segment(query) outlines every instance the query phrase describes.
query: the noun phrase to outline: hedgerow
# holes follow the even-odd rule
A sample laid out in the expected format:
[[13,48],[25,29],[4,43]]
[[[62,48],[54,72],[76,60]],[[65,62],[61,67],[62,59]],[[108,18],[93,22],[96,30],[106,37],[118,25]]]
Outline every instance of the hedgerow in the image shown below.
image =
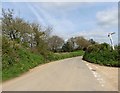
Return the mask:
[[109,66],[120,67],[119,59],[119,55],[118,50],[119,49],[111,50],[111,48],[108,44],[104,43],[102,44],[98,44],[89,46],[85,52],[84,57],[83,55],[83,59],[92,63],[94,63],[102,65]]

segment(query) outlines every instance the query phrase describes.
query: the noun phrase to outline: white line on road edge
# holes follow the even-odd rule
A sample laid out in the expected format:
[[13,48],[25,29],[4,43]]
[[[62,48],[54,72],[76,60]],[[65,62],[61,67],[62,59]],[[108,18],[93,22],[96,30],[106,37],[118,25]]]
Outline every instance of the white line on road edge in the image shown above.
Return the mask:
[[[101,85],[103,88],[105,83],[105,82],[101,76],[101,75],[94,71],[93,72],[93,68],[88,64],[86,64],[88,67],[92,72],[95,78],[97,78],[97,79]],[[99,67],[93,66],[96,68],[97,68]]]

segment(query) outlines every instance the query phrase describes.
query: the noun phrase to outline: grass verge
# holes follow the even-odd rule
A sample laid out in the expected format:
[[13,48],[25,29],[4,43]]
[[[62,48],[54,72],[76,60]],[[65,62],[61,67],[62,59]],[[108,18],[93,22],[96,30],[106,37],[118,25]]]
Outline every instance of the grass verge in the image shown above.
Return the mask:
[[[3,56],[3,60],[2,60],[4,64],[2,72],[2,81],[5,81],[11,79],[15,77],[17,77],[26,72],[30,69],[35,67],[41,64],[42,64],[52,61],[63,59],[72,57],[81,56],[84,54],[84,51],[78,51],[66,53],[56,53],[58,54],[50,53],[49,54],[47,57],[41,56],[43,55],[38,55],[26,50],[22,49],[18,49],[17,51],[16,49],[15,55],[15,57],[14,55],[11,59],[9,55],[5,55]],[[6,62],[6,66],[5,64]]]

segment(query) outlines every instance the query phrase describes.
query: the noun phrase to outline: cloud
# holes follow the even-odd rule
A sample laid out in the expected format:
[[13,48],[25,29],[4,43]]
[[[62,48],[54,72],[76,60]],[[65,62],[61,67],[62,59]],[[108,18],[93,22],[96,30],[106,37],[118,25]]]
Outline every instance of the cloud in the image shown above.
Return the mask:
[[[87,39],[91,39],[92,37],[95,41],[102,42],[108,42],[109,44],[109,39],[107,36],[108,33],[112,31],[115,31],[116,33],[113,38],[114,41],[117,42],[117,31],[115,28],[115,27],[117,24],[117,10],[116,8],[108,9],[105,8],[105,10],[100,12],[101,8],[97,6],[99,5],[95,5],[99,3],[68,3],[58,2],[50,3],[52,2],[44,3],[45,2],[39,3],[34,3],[26,3],[25,7],[26,9],[21,12],[24,12],[25,12],[24,14],[25,19],[31,20],[30,19],[34,22],[34,20],[44,26],[53,26],[53,30],[52,35],[57,35],[65,39],[66,40],[69,38],[76,36],[83,36]],[[20,5],[15,4],[17,5],[14,7],[19,6],[22,11],[21,7],[22,2]],[[27,16],[25,11],[29,12]],[[92,9],[95,11],[90,11],[88,10]],[[107,6],[107,8],[110,7],[112,6]],[[99,25],[95,24],[98,23]],[[23,5],[22,7],[24,8]],[[93,9],[96,8],[95,10]],[[30,17],[28,16],[32,16]]]
[[[75,3],[39,3],[41,4],[33,5],[32,4],[32,8],[34,8],[35,15],[36,15],[38,19],[41,23],[45,23],[47,25],[52,25],[54,29],[53,33],[51,34],[56,35],[58,35],[66,40],[67,39],[71,37],[78,36],[83,36],[87,39],[91,39],[92,38],[97,41],[100,42],[108,42],[109,44],[109,37],[108,39],[107,35],[109,32],[109,30],[103,27],[106,27],[107,27],[107,28],[116,26],[117,24],[117,9],[115,8],[109,9],[102,11],[97,12],[97,21],[100,26],[101,26],[104,28],[99,27],[99,26],[90,30],[79,31],[78,26],[79,28],[79,24],[75,24],[70,18],[69,20],[69,12],[71,11],[75,11],[73,10],[78,8],[78,5],[75,5]],[[116,43],[117,41],[117,36],[113,38],[115,41]]]
[[119,0],[73,0],[75,1],[71,0],[2,0],[2,2],[119,2]]
[[[75,36],[73,37],[78,36],[82,36],[89,40],[89,39],[93,39],[98,42],[101,43],[105,42],[110,43],[110,41],[108,37],[109,30],[103,28],[97,27],[93,29],[92,29],[88,31],[89,30],[84,31],[86,30],[82,31],[81,31],[71,34],[70,37]],[[113,40],[115,44],[118,44],[118,33],[116,30],[115,33],[112,37],[113,37]]]
[[[64,38],[65,39],[69,37],[69,34],[74,33],[75,29],[77,25],[73,23],[71,19],[68,18],[69,14],[69,11],[73,11],[71,10],[74,9],[76,7],[78,7],[73,4],[75,3],[71,4],[73,3],[60,3],[56,5],[56,3],[39,3],[41,4],[37,4],[29,5],[29,7],[34,14],[37,18],[39,22],[46,26],[49,25],[53,26],[54,30],[52,34],[54,35],[58,35]],[[69,7],[72,6],[73,6],[74,5],[74,7]]]
[[118,9],[116,8],[110,8],[108,9],[107,9],[103,11],[99,11],[96,16],[98,21],[98,23],[100,26],[107,27],[112,27],[110,26],[114,27],[112,26],[117,26],[118,22]]
[[[117,7],[111,7],[113,8],[109,8],[103,11],[96,12],[98,13],[96,15],[98,27],[97,33],[93,32],[97,35],[94,36],[95,37],[97,38],[95,39],[101,42],[105,41],[105,42],[109,43],[109,38],[106,38],[105,34],[107,34],[111,32],[115,32],[117,34],[113,35],[113,40],[115,44],[118,44],[118,11]],[[97,36],[98,33],[100,37],[96,37]]]

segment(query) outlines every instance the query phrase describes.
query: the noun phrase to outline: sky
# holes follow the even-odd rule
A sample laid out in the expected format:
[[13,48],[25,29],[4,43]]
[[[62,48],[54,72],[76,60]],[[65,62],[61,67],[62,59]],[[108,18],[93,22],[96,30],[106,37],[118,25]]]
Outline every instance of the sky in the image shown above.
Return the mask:
[[27,21],[31,22],[35,22],[40,24],[44,26],[52,26],[53,28],[52,35],[57,35],[63,38],[66,40],[71,37],[79,36],[83,36],[87,39],[93,39],[98,42],[101,43],[105,42],[110,43],[110,41],[108,37],[107,38],[108,33],[112,32],[116,32],[115,33],[113,36],[113,40],[116,45],[118,42],[118,3],[116,2],[3,2],[2,4],[2,8],[7,9],[14,9],[15,16],[22,18]]

